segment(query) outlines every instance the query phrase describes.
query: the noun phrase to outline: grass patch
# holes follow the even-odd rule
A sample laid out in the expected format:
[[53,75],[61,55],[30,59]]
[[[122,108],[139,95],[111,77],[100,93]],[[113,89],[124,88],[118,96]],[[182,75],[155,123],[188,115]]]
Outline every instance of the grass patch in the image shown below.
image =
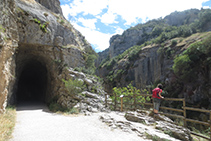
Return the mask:
[[8,107],[7,106],[6,111],[5,113],[0,115],[0,141],[6,141],[12,138],[12,133],[15,125],[16,119],[16,109],[13,107]]

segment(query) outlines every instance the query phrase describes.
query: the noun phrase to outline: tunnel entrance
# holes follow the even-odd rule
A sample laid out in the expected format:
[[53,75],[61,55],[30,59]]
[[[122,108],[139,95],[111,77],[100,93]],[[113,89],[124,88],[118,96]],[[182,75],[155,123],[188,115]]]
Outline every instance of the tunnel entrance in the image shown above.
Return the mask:
[[46,93],[47,87],[47,70],[45,66],[40,62],[36,60],[29,60],[31,61],[27,61],[23,66],[19,75],[19,77],[17,86],[17,92],[16,96],[17,100],[18,103],[25,102],[29,102],[33,101],[38,102],[45,102]]

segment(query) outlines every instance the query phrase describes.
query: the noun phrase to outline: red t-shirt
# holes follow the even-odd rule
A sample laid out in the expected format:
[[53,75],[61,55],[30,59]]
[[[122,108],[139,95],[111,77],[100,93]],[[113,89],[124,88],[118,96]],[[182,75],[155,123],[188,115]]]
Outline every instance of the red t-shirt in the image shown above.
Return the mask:
[[153,94],[152,95],[153,98],[157,98],[160,99],[162,98],[158,95],[160,91],[162,94],[162,89],[158,88],[156,88],[152,90]]

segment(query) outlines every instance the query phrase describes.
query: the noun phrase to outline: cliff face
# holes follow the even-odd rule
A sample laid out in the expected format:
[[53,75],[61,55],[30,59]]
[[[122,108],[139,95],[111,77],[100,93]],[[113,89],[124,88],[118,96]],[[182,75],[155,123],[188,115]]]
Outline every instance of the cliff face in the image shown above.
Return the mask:
[[[175,74],[173,70],[174,60],[177,56],[179,56],[194,42],[200,41],[209,35],[211,26],[210,22],[211,22],[210,18],[211,10],[207,9],[198,10],[196,9],[192,9],[181,12],[174,12],[162,19],[152,20],[144,24],[139,24],[136,26],[126,30],[122,35],[114,35],[110,40],[110,45],[107,51],[100,52],[97,64],[99,68],[97,74],[105,79],[107,92],[112,92],[112,87],[122,87],[127,85],[132,82],[132,84],[138,88],[143,89],[151,87],[159,82],[164,84],[166,86],[165,90],[170,92],[169,97],[185,97],[188,102],[192,104],[201,103],[204,101],[205,107],[211,106],[210,89],[207,87],[211,85],[210,77],[209,65],[205,65],[205,71],[201,72],[196,69],[194,75],[198,77],[192,82],[182,82],[180,76]],[[200,69],[204,69],[202,66]]]
[[[88,54],[84,51],[92,49],[90,45],[80,33],[67,21],[63,17],[59,3],[59,0],[50,1],[38,0],[38,2],[31,0],[5,0],[0,2],[0,6],[2,10],[0,12],[0,71],[1,78],[0,83],[0,108],[3,112],[6,104],[13,104],[26,99],[32,100],[33,99],[37,99],[48,103],[55,95],[63,94],[64,84],[61,79],[65,79],[66,67],[81,67],[85,65],[84,55]],[[33,94],[35,93],[40,93],[37,95]]]
[[18,37],[17,26],[15,18],[16,18],[14,13],[15,5],[14,1],[12,0],[3,0],[5,1],[0,1],[0,9],[2,9],[0,12],[0,60],[0,74],[1,78],[0,83],[0,112],[1,114],[4,110],[6,106],[7,97],[8,93],[11,93],[12,89],[12,88],[8,86],[14,84],[15,64],[15,59],[14,55],[16,50],[18,46]]
[[[121,54],[128,49],[135,45],[140,45],[152,39],[157,37],[156,33],[155,35],[156,29],[158,33],[159,31],[159,26],[164,27],[170,26],[174,26],[179,27],[183,25],[187,25],[188,26],[194,23],[199,25],[201,24],[200,22],[202,21],[195,22],[198,20],[202,20],[199,18],[203,15],[210,14],[211,13],[207,12],[203,13],[203,8],[202,10],[194,9],[184,11],[180,12],[174,12],[169,15],[168,15],[162,19],[162,18],[155,20],[150,21],[144,24],[139,24],[124,31],[122,35],[115,35],[111,37],[109,43],[110,43],[109,48],[108,47],[109,52],[102,52],[100,57],[99,58],[98,62],[100,65],[100,60],[102,60],[107,59],[102,57],[107,56],[111,57],[110,58],[110,59]],[[205,24],[202,27],[201,31],[211,31],[211,21],[207,20]],[[158,26],[154,24],[153,26],[153,22],[157,24],[158,24]],[[209,18],[208,16],[205,18]]]
[[146,41],[147,41],[147,39],[144,35],[151,32],[152,30],[152,28],[150,27],[146,28],[143,28],[139,30],[134,29],[130,30],[126,30],[122,35],[116,35],[112,37],[111,38],[109,42],[110,43],[109,50],[109,54],[110,58],[112,58],[118,55],[123,53],[126,50],[131,47],[135,45],[140,45]]
[[[174,58],[180,54],[185,50],[192,44],[198,41],[202,40],[206,37],[211,35],[211,32],[205,33],[198,33],[186,38],[182,38],[182,37],[166,41],[163,45],[149,45],[142,47],[138,54],[134,59],[130,59],[128,55],[119,60],[118,59],[114,60],[107,64],[102,65],[99,69],[99,76],[103,77],[106,84],[106,88],[108,92],[112,93],[112,87],[120,87],[127,86],[130,82],[135,86],[140,89],[144,89],[146,88],[151,91],[152,85],[156,83],[162,83],[165,87],[166,92],[170,92],[165,96],[170,97],[185,97],[187,102],[191,104],[201,103],[203,100],[203,105],[207,108],[209,105],[211,108],[210,100],[211,102],[210,95],[211,95],[210,90],[207,86],[211,84],[211,79],[207,80],[211,76],[211,72],[209,70],[205,77],[200,74],[196,74],[198,78],[197,80],[186,82],[181,82],[179,76],[175,75],[175,74],[172,68],[174,64]],[[177,45],[172,45],[172,40],[177,40]]]
[[60,6],[60,1],[58,0],[34,0],[36,1],[45,7],[53,12],[58,14],[63,15],[62,12],[62,10]]

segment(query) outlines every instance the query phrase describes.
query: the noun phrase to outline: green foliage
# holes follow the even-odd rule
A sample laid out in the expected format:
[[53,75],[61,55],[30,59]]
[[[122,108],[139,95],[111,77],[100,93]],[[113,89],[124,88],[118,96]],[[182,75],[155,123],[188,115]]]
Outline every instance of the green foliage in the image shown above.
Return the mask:
[[5,32],[5,28],[1,25],[0,26],[0,32]]
[[177,44],[177,40],[172,40],[171,42],[171,46],[175,46]]
[[208,73],[208,67],[210,66],[211,60],[210,56],[211,52],[211,36],[208,37],[202,41],[197,42],[190,45],[190,47],[180,55],[175,58],[174,61],[173,69],[175,74],[179,76],[183,81],[188,80],[186,81],[192,80],[192,81],[197,78],[197,74],[201,73],[204,77],[205,78],[207,77]]
[[59,22],[63,25],[65,22],[66,21],[62,20]]
[[107,63],[106,67],[108,70],[113,68],[113,67],[117,62],[118,61],[114,58],[113,58]]
[[118,69],[114,71],[110,71],[107,76],[106,78],[106,82],[109,83],[113,83],[115,81],[119,81],[120,80],[122,75],[126,72],[124,68],[124,70],[122,69]]
[[108,60],[109,62],[109,56],[106,57],[106,58],[102,60],[101,64],[99,66],[100,69]]
[[206,9],[202,10],[201,11],[199,14],[199,21],[201,22],[198,22],[198,26],[200,27],[197,27],[203,30],[203,28],[207,25],[205,24],[209,24],[210,21],[211,23],[211,9],[207,9],[205,10]]
[[[142,105],[142,107],[144,102],[145,104],[145,102],[150,100],[150,98],[148,97],[146,98],[142,96],[140,96],[141,92],[140,90],[133,86],[131,85],[133,84],[130,84],[126,87],[119,87],[121,88],[114,87],[113,90],[113,94],[114,94],[111,98],[114,103],[116,101],[114,100],[120,101],[121,98],[119,97],[122,95],[124,95],[123,100],[124,105],[125,103],[126,108],[128,104],[133,104],[135,100],[137,101],[136,102]],[[135,96],[137,98],[135,99],[134,98]]]
[[70,111],[66,108],[62,106],[56,102],[51,102],[48,107],[49,107],[49,110],[53,112],[60,112],[58,111],[62,112],[66,112]]
[[65,86],[70,95],[76,95],[81,94],[81,93],[84,89],[85,87],[84,82],[76,79],[74,81],[73,79],[65,80],[64,79],[62,80],[65,84]]
[[42,23],[37,19],[35,17],[34,22],[40,25]]
[[79,109],[74,107],[71,109],[70,110],[68,113],[73,114],[79,114]]
[[78,109],[74,107],[71,109],[70,109],[66,107],[64,107],[58,103],[57,104],[58,97],[54,97],[51,101],[48,107],[49,107],[49,110],[53,112],[62,112],[70,114],[78,114],[79,113],[79,109]]
[[47,33],[47,28],[49,24],[49,22],[45,22],[44,24],[41,24],[41,20],[40,22],[39,20],[35,18],[34,21],[36,23],[39,25],[41,30],[45,33]]
[[86,54],[84,56],[86,65],[85,63],[85,69],[88,69],[85,71],[84,69],[85,73],[93,75],[95,73],[96,69],[95,65],[95,61],[97,58],[98,54],[90,47],[91,48],[86,47],[85,50]]
[[[204,9],[200,11],[196,10],[188,10],[183,12],[186,16],[181,26],[173,26],[167,25],[163,19],[158,19],[149,21],[146,23],[137,25],[126,30],[128,31],[133,30],[142,30],[143,34],[141,40],[136,42],[138,45],[131,47],[125,51],[121,54],[113,58],[108,58],[101,63],[100,67],[107,68],[111,73],[107,74],[107,79],[110,82],[114,82],[116,74],[114,74],[116,65],[118,63],[123,59],[128,61],[127,65],[124,65],[126,71],[132,65],[131,61],[137,60],[141,51],[144,46],[155,44],[160,44],[161,46],[158,52],[163,54],[167,56],[167,58],[172,58],[175,51],[172,47],[177,45],[178,41],[172,40],[171,44],[168,48],[164,47],[165,41],[173,39],[179,37],[187,37],[197,32],[201,32],[211,21],[210,14],[211,16],[211,9]],[[188,81],[192,76],[196,77],[196,73],[200,72],[200,70],[195,71],[195,66],[193,62],[195,60],[199,60],[203,59],[203,54],[199,55],[197,52],[196,54],[190,55],[186,54],[186,56],[177,56],[175,60],[175,64],[173,68],[181,78]],[[207,55],[206,61],[202,61],[204,66],[206,64],[211,64],[211,57]],[[192,16],[196,16],[196,21],[191,21]],[[204,73],[207,68],[203,68],[201,64],[200,65]],[[124,36],[126,31],[121,35]],[[181,67],[183,70],[179,71]],[[125,78],[129,81],[131,80]]]

